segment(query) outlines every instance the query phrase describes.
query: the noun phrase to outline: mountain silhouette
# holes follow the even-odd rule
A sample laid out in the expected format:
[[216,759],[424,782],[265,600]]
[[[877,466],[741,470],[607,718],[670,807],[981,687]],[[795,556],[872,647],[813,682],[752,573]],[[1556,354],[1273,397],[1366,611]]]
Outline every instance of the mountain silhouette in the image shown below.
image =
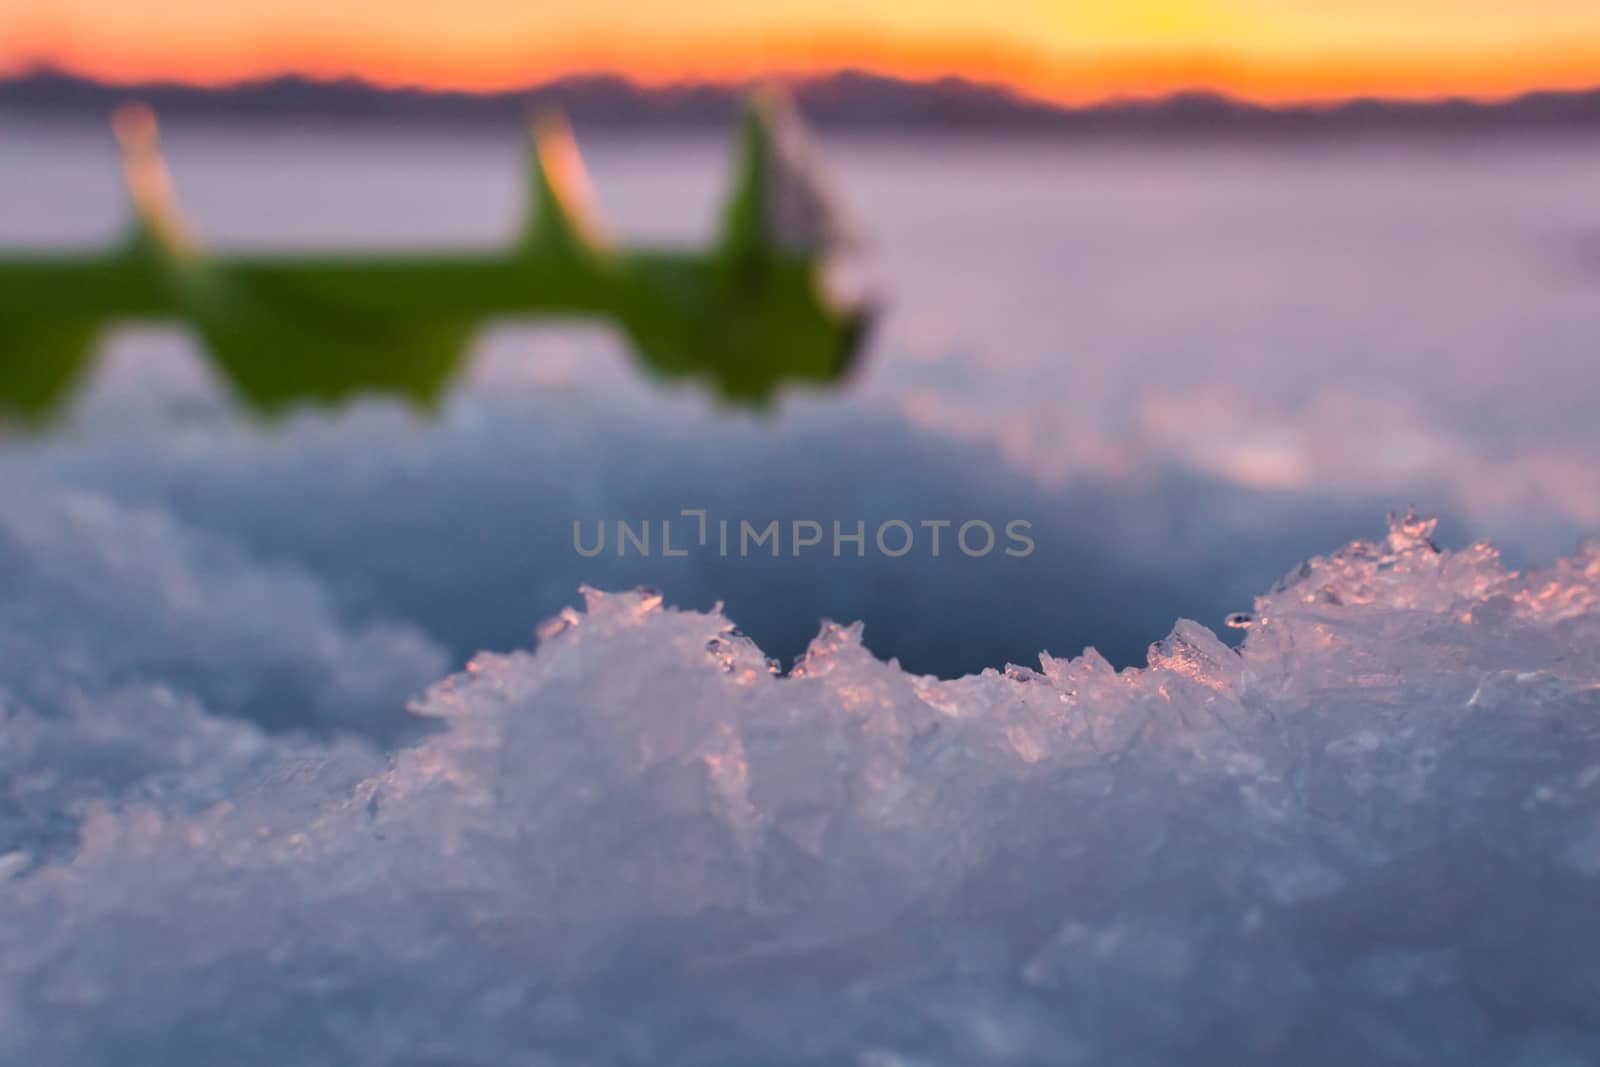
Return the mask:
[[[1498,102],[1451,98],[1415,101],[1363,98],[1328,104],[1268,107],[1207,92],[1188,92],[1147,100],[1116,100],[1072,108],[1029,98],[1003,86],[953,77],[930,81],[911,81],[853,70],[788,81],[794,97],[810,121],[823,128],[895,131],[1038,132],[1116,135],[1296,135],[1382,133],[1600,131],[1600,90],[1534,92]],[[165,115],[217,118],[380,120],[450,123],[520,120],[533,108],[555,105],[581,126],[725,127],[738,112],[744,87],[705,83],[644,87],[621,76],[602,74],[567,77],[510,91],[483,93],[380,87],[355,79],[320,80],[290,75],[214,88],[168,83],[114,85],[56,70],[42,69],[0,79],[0,114],[44,118],[102,117],[119,104],[136,98]]]

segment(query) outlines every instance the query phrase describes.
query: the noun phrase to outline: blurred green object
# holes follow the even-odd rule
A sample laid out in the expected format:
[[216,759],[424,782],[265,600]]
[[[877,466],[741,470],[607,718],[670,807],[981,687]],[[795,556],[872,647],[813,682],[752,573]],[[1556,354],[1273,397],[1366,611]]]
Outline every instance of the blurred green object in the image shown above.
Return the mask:
[[227,380],[251,406],[270,412],[301,402],[334,402],[365,392],[396,394],[424,407],[434,404],[466,358],[470,338],[486,319],[508,317],[583,318],[614,322],[626,332],[646,366],[662,376],[703,378],[726,400],[761,403],[785,382],[833,383],[845,377],[862,345],[869,309],[834,301],[824,292],[823,266],[841,237],[803,127],[782,95],[766,91],[753,98],[745,118],[735,186],[726,206],[721,239],[708,251],[618,248],[605,239],[590,210],[587,178],[568,127],[557,117],[536,122],[532,158],[532,217],[521,239],[504,250],[411,255],[301,254],[238,256],[211,254],[191,235],[176,207],[150,112],[133,105],[114,118],[136,220],[128,238],[103,254],[22,253],[0,256],[0,413],[38,418],[60,405],[91,362],[95,339],[111,322],[173,319],[192,327]]

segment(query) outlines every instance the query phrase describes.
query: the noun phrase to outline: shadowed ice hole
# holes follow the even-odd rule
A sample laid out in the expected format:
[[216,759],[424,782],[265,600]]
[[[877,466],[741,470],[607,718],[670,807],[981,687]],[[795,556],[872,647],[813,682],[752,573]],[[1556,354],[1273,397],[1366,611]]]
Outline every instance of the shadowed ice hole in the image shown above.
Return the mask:
[[[1372,533],[1377,516],[1411,501],[1243,487],[1172,466],[1117,476],[1076,475],[1064,484],[1046,484],[988,445],[927,428],[898,415],[806,399],[764,416],[708,410],[690,394],[664,406],[648,391],[552,387],[542,382],[509,398],[469,389],[431,419],[383,402],[264,423],[201,416],[195,422],[61,434],[0,459],[0,479],[102,494],[127,507],[158,509],[183,524],[236,545],[251,560],[307,571],[350,624],[407,622],[443,647],[457,666],[478,651],[527,648],[538,624],[575,600],[577,587],[658,589],[675,606],[708,610],[715,602],[766,651],[788,665],[827,620],[864,623],[867,647],[914,672],[950,677],[1095,647],[1118,666],[1143,663],[1146,648],[1188,616],[1237,641],[1224,621],[1319,547]],[[956,527],[969,519],[988,523],[998,535],[994,551],[972,559],[955,548]],[[875,530],[893,520],[914,529],[913,550],[891,559],[875,548]],[[776,520],[783,541],[776,559],[763,546],[739,556],[740,521],[761,529]],[[617,522],[652,527],[651,554],[618,553]],[[1006,523],[1025,520],[1035,549],[1023,559],[1006,555]],[[794,521],[816,522],[823,543],[792,554]],[[847,541],[835,558],[832,523],[867,532],[863,556]],[[605,550],[589,559],[574,551],[574,521],[590,549],[599,523],[608,528]],[[1446,502],[1423,499],[1418,505],[1446,515],[1442,536],[1460,539]],[[659,536],[665,520],[686,557],[665,557]],[[947,521],[939,557],[932,556],[927,521]],[[694,544],[697,521],[685,509],[705,509],[709,544]],[[718,520],[733,530],[727,557],[718,550]]]

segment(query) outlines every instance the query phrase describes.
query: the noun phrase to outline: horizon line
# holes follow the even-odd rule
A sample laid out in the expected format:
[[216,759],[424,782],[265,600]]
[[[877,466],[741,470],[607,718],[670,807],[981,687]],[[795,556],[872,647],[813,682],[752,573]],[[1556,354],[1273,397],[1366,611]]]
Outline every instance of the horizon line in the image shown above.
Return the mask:
[[331,88],[359,88],[375,93],[468,98],[491,101],[581,80],[614,80],[645,94],[697,89],[734,90],[769,81],[799,87],[852,75],[911,86],[932,87],[948,82],[1007,96],[1020,105],[1041,107],[1064,113],[1096,111],[1124,106],[1156,105],[1190,99],[1210,99],[1234,106],[1274,112],[1330,111],[1356,104],[1415,106],[1466,104],[1491,107],[1538,96],[1581,95],[1600,92],[1600,75],[1582,82],[1548,84],[1534,83],[1522,88],[1481,92],[1446,90],[1413,94],[1357,91],[1348,94],[1302,98],[1261,98],[1229,88],[1197,83],[1138,91],[1111,91],[1099,96],[1063,100],[1037,94],[1012,82],[956,71],[905,75],[863,64],[849,63],[827,68],[767,71],[749,75],[684,74],[657,79],[624,69],[579,67],[496,86],[473,87],[383,80],[358,71],[322,72],[286,67],[216,81],[167,75],[122,78],[98,75],[52,59],[0,67],[0,86],[43,77],[60,77],[108,90],[181,90],[203,95],[267,87],[275,83],[294,82]]

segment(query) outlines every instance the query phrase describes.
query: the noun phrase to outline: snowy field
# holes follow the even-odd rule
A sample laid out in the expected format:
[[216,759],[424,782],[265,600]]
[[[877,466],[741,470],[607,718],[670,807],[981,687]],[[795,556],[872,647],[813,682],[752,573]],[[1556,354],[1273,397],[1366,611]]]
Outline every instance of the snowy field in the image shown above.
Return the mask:
[[[828,146],[869,246],[866,276],[888,307],[860,377],[841,392],[789,394],[771,413],[722,410],[695,389],[640,380],[620,343],[596,329],[491,330],[458,390],[435,416],[376,401],[266,423],[239,413],[186,339],[158,329],[119,333],[73,408],[50,431],[0,437],[0,1060],[19,1063],[503,1064],[704,1063],[1006,1064],[1336,1063],[1576,1065],[1600,1061],[1600,973],[1592,917],[1600,876],[1600,559],[1580,543],[1599,529],[1600,147],[1567,142],[1178,147],[843,141]],[[517,222],[519,145],[487,134],[224,131],[176,125],[166,141],[182,195],[203,229],[224,244],[491,242]],[[753,521],[1029,520],[1037,549],[1028,557],[583,558],[572,549],[573,521],[675,519],[684,508]],[[100,131],[0,125],[0,241],[63,244],[110,239],[119,224],[114,158]],[[584,144],[603,200],[625,235],[689,241],[704,236],[722,178],[721,142],[611,138]]]

